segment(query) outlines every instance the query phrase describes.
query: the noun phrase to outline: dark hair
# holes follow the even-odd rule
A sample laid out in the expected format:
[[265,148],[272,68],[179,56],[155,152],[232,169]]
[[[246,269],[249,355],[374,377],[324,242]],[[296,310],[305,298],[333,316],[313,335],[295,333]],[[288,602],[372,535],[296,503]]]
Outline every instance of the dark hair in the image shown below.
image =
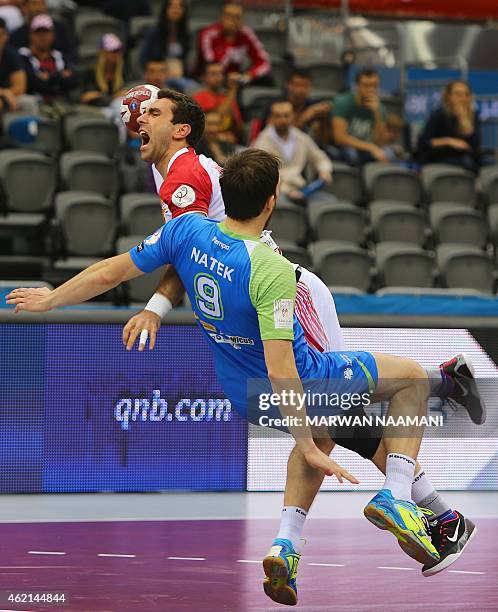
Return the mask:
[[259,149],[249,149],[229,157],[224,166],[220,179],[220,185],[227,216],[236,220],[243,221],[255,218],[260,214],[269,198],[276,193],[279,177],[280,161],[274,156]]
[[204,64],[202,70],[202,74],[203,76],[207,74],[207,71],[209,67],[214,66],[221,65],[222,67],[222,63],[219,61],[209,61]]
[[177,91],[170,89],[161,89],[158,93],[158,99],[170,99],[174,104],[172,121],[174,124],[183,123],[191,126],[191,131],[186,140],[190,146],[195,147],[199,141],[204,131],[205,123],[205,116],[203,111],[197,102],[191,97]]
[[271,101],[269,105],[270,115],[273,111],[273,109],[274,105],[279,104],[290,104],[292,108],[292,103],[286,98],[276,98]]
[[[166,11],[170,4],[171,0],[163,0],[158,16],[158,20],[154,29],[153,36],[153,42],[151,52],[151,56],[147,59],[163,60],[167,55],[170,31],[170,23],[166,16]],[[190,35],[188,27],[189,16],[188,15],[188,5],[186,0],[183,0],[183,14],[178,23],[177,30],[177,38],[183,50],[183,59],[187,57],[190,47]]]
[[289,82],[294,77],[302,78],[306,79],[310,81],[312,80],[311,74],[307,69],[303,68],[298,68],[296,67],[291,70],[286,81]]
[[8,30],[7,29],[6,23],[5,19],[0,17],[0,29]]
[[379,76],[379,74],[376,69],[370,68],[362,68],[362,69],[358,71],[355,77],[355,83],[359,83],[362,77],[368,77]]

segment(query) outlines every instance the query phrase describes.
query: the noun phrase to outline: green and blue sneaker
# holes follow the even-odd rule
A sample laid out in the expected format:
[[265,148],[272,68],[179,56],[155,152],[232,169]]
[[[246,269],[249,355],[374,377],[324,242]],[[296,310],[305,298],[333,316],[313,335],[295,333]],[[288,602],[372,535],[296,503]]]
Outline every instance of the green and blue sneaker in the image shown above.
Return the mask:
[[262,562],[266,577],[263,583],[263,587],[267,596],[275,602],[287,605],[296,605],[297,601],[297,588],[296,579],[298,566],[301,555],[295,551],[291,541],[284,539],[275,539],[271,548],[267,555]]

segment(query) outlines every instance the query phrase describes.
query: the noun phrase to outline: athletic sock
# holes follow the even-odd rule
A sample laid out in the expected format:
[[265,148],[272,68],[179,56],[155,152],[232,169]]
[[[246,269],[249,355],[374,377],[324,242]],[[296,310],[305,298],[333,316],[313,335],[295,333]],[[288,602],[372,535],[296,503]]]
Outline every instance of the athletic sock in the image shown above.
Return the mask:
[[435,367],[424,368],[428,378],[430,389],[430,395],[442,398],[446,398],[453,388],[454,384],[452,378],[446,373],[442,367],[439,366]]
[[419,506],[431,510],[435,514],[439,521],[457,518],[457,515],[434,488],[422,468],[415,476],[412,485],[412,500]]
[[279,531],[276,537],[290,540],[296,552],[300,553],[302,546],[301,540],[300,540],[306,517],[307,517],[307,512],[299,507],[291,506],[285,506],[282,510],[280,526]]
[[411,494],[412,485],[416,463],[416,461],[410,457],[397,453],[390,453],[387,455],[386,468],[386,479],[383,488],[390,490],[394,498],[409,501],[412,499]]

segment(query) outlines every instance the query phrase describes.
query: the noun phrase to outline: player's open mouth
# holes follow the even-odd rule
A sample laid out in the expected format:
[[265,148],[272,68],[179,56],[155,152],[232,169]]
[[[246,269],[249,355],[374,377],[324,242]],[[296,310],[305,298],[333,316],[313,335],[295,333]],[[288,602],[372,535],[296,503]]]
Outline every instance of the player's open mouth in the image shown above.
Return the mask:
[[139,130],[139,135],[141,139],[141,143],[142,143],[140,148],[143,149],[150,141],[150,135],[143,130]]

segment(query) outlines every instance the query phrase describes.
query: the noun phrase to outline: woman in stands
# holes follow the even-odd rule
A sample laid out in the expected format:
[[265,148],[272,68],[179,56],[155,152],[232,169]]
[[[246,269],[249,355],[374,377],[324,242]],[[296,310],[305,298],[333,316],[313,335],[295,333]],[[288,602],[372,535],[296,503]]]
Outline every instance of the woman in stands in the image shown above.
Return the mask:
[[145,37],[140,56],[141,65],[145,66],[148,61],[158,61],[170,58],[179,58],[184,64],[190,48],[190,36],[188,28],[188,16],[186,4],[184,0],[164,0],[160,10],[157,25],[148,32]]
[[123,45],[120,39],[112,33],[108,33],[103,36],[101,41],[99,53],[95,67],[86,74],[83,79],[83,92],[81,96],[81,103],[99,107],[105,107],[110,105],[114,97],[122,91],[125,81],[124,74]]
[[452,81],[447,84],[443,91],[442,100],[442,105],[432,112],[419,138],[418,145],[418,156],[421,164],[434,163],[444,163],[459,166],[474,172],[482,165],[480,135],[480,125],[478,115],[474,108],[472,92],[468,84],[462,81]]

